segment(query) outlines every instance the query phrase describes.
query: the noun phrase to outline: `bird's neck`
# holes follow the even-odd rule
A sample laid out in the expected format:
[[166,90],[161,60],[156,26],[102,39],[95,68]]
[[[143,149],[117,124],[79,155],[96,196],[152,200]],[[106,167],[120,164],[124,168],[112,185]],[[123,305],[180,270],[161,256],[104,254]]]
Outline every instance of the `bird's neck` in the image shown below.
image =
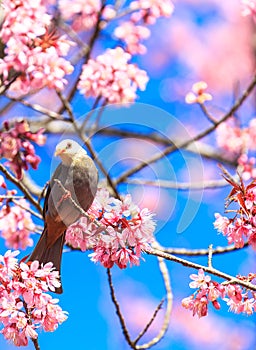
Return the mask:
[[67,166],[71,166],[72,162],[73,162],[74,158],[70,157],[70,155],[63,154],[62,156],[61,154],[61,160],[63,165]]

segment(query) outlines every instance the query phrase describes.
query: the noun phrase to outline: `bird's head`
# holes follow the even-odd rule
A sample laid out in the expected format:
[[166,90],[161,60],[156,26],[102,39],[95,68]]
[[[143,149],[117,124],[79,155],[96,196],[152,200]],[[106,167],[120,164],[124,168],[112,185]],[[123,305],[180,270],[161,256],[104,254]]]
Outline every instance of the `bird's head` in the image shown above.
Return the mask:
[[59,156],[61,159],[63,164],[69,166],[77,155],[82,151],[84,153],[86,152],[78,143],[73,140],[67,139],[62,141],[56,146],[56,147],[54,155],[57,156]]

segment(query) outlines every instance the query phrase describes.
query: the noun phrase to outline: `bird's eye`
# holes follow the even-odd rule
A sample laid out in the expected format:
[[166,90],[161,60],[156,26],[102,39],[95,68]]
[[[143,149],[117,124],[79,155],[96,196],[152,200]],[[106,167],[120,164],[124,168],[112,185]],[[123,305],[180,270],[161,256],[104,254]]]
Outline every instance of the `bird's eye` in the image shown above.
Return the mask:
[[66,148],[66,149],[70,149],[72,146],[72,144],[71,143],[67,143]]

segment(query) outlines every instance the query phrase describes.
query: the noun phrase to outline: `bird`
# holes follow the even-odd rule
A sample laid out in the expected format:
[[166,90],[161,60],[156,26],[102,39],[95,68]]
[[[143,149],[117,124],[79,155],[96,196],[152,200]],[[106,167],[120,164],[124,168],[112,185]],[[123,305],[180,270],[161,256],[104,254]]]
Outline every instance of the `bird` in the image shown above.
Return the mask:
[[[45,198],[43,210],[44,228],[38,242],[27,261],[37,261],[44,264],[51,262],[59,273],[61,283],[61,262],[66,230],[69,226],[78,220],[82,215],[80,208],[85,212],[89,209],[93,201],[97,191],[98,179],[98,172],[94,162],[87,154],[87,152],[74,140],[66,139],[57,144],[54,156],[60,156],[61,161],[50,179]],[[62,294],[63,290],[62,285],[54,290],[56,294]]]

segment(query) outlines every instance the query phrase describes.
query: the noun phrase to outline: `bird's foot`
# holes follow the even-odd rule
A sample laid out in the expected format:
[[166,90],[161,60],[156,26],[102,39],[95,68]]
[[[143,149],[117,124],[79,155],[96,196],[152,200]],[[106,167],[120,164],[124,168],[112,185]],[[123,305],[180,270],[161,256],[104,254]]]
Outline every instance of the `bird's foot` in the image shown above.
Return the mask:
[[71,198],[71,192],[67,190],[66,191],[64,195],[63,193],[63,195],[60,199],[57,204],[57,208],[58,207],[62,204],[63,201],[68,199]]

